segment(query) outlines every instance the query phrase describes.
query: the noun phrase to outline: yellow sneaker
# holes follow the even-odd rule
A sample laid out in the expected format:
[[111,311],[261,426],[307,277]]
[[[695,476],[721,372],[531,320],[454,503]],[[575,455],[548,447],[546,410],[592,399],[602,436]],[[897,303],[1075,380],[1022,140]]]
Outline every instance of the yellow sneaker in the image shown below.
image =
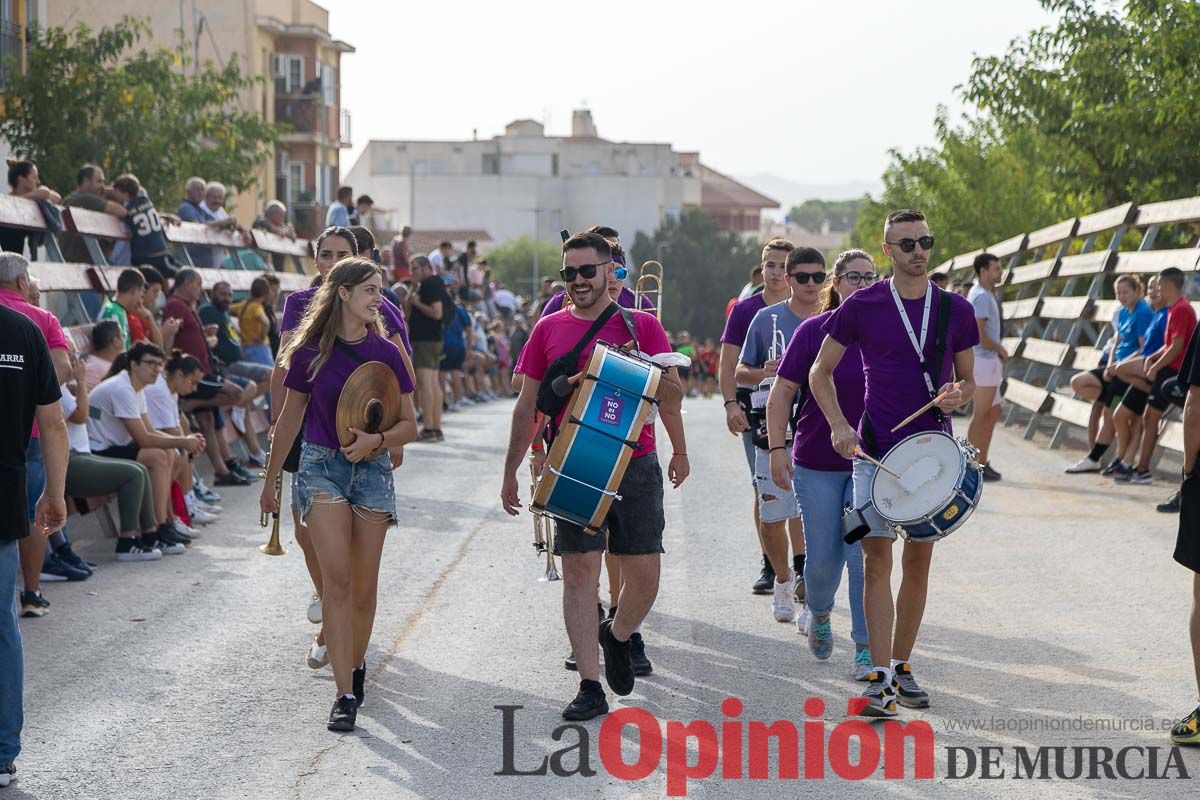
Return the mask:
[[1170,738],[1173,744],[1192,745],[1200,745],[1200,705],[1184,719],[1171,729]]

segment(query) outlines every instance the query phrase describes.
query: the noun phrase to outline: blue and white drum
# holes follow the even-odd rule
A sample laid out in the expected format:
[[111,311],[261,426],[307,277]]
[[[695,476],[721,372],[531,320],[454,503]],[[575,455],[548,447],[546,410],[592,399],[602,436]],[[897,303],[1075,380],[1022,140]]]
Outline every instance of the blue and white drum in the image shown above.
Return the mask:
[[574,392],[558,434],[548,452],[545,467],[530,505],[531,511],[578,525],[594,535],[606,531],[606,517],[613,501],[620,500],[617,491],[636,446],[643,427],[649,422],[662,371],[656,364],[599,341]]
[[892,448],[880,462],[896,476],[879,469],[872,480],[871,497],[875,511],[904,537],[910,541],[931,542],[944,538],[961,526],[979,504],[983,486],[981,467],[974,459],[978,451],[964,439],[956,439],[942,432],[924,432],[907,437]]

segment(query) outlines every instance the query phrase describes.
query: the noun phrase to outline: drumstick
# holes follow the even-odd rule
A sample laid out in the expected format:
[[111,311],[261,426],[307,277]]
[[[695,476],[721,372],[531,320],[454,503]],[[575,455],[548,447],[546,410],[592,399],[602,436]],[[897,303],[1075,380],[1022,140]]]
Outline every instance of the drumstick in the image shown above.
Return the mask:
[[[891,429],[890,433],[895,433],[901,428],[907,425],[913,421],[918,417],[931,409],[938,403],[945,399],[949,390],[940,394],[928,403],[922,407]],[[961,381],[952,384],[954,389],[960,389],[963,382]]]
[[875,466],[881,471],[899,481],[901,476],[889,468],[879,461],[865,453],[860,447],[855,447],[855,455],[867,461]]

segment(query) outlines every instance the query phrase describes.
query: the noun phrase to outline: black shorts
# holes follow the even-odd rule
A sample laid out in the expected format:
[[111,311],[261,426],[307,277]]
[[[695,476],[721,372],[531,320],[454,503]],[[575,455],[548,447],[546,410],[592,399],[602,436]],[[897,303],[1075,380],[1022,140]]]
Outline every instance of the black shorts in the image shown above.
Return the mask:
[[1120,401],[1129,388],[1128,384],[1116,377],[1110,380],[1105,378],[1106,365],[1102,365],[1087,372],[1095,377],[1101,386],[1101,393],[1097,401],[1110,406],[1116,401]]
[[1200,573],[1200,470],[1196,470],[1184,479],[1180,491],[1180,514],[1176,545],[1173,555],[1175,561],[1195,572]]
[[606,549],[614,555],[638,555],[665,552],[662,543],[665,526],[663,475],[656,454],[651,454],[640,458],[632,459],[618,489],[622,499],[613,502],[606,518],[608,529],[607,536],[588,533],[579,526],[556,519],[554,554],[592,552]]
[[100,451],[95,452],[95,455],[110,458],[135,461],[137,460],[140,449],[136,443],[125,445],[110,447]]
[[1177,376],[1179,372],[1169,367],[1164,367],[1158,372],[1152,385],[1148,396],[1147,403],[1153,408],[1161,412],[1165,412],[1168,408],[1170,404],[1170,397],[1163,389],[1163,384],[1167,381]]
[[681,381],[685,382],[689,380],[690,372],[691,367],[681,367],[683,366],[677,368],[678,374]]
[[193,393],[182,397],[183,400],[197,400],[202,401],[215,399],[219,393],[224,384],[224,379],[219,376],[209,374],[204,376]]

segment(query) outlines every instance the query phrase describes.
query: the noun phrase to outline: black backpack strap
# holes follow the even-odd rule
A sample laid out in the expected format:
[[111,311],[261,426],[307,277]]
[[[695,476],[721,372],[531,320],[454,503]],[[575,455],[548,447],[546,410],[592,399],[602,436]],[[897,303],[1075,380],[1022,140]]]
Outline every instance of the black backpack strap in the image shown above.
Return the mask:
[[569,361],[572,365],[571,369],[573,373],[575,364],[586,347],[599,333],[604,326],[621,308],[614,302],[600,314],[569,354]]
[[[935,287],[938,297],[938,318],[936,330],[935,347],[933,358],[927,361],[926,366],[935,394],[940,384],[940,378],[944,370],[945,359],[947,351],[947,338],[952,306],[951,293]],[[934,407],[934,415],[939,424],[944,422],[945,416],[941,409]]]

